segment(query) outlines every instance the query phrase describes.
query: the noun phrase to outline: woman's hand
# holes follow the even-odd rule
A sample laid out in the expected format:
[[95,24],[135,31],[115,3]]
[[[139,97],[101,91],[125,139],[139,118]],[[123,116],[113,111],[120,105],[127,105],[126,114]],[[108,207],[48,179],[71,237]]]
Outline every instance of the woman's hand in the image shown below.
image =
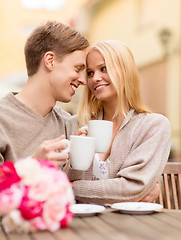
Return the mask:
[[88,132],[87,129],[89,128],[86,126],[83,127],[77,130],[77,133],[76,131],[75,135],[82,136],[87,136]]
[[154,187],[152,189],[144,198],[139,201],[141,202],[152,202],[156,201],[159,195],[159,186],[157,182]]

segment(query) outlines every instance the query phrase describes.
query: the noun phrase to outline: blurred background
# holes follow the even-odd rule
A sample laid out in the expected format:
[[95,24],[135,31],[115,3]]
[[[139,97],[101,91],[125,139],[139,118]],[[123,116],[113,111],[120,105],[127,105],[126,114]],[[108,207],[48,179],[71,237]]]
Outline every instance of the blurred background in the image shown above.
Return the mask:
[[[116,39],[125,42],[131,50],[134,56],[140,75],[140,85],[144,104],[152,111],[165,115],[169,120],[171,124],[172,134],[172,148],[170,160],[181,161],[181,0],[75,0],[0,0],[0,66],[0,98],[11,91],[17,91],[21,90],[27,80],[24,56],[24,44],[28,36],[34,28],[48,20],[55,20],[60,21],[73,27],[82,32],[89,39],[91,44],[101,40],[110,39]],[[67,104],[58,104],[64,109],[72,114],[76,114],[80,93],[80,89],[74,97],[72,102]]]

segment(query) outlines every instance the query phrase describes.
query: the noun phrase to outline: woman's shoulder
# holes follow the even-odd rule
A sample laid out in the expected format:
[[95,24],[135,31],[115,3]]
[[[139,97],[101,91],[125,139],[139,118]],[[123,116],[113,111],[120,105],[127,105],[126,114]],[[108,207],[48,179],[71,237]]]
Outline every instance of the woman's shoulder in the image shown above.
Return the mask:
[[167,117],[159,113],[139,113],[132,118],[133,122],[137,122],[140,127],[149,128],[151,127],[152,128],[166,129],[166,128],[170,130],[170,123]]
[[158,113],[135,113],[132,119],[135,120],[146,121],[150,121],[165,122],[169,123],[169,121],[167,117],[162,114]]
[[163,124],[170,124],[168,118],[165,116],[159,113],[146,113],[145,116],[145,121],[156,122],[154,123]]

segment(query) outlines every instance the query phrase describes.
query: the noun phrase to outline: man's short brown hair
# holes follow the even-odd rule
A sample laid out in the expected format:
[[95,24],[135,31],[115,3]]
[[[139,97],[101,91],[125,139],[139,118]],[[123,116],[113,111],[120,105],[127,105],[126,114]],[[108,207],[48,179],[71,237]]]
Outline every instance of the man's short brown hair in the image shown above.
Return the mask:
[[39,67],[42,58],[47,51],[51,51],[55,53],[58,58],[60,59],[67,54],[68,54],[77,50],[81,50],[86,49],[89,45],[87,38],[82,34],[71,27],[62,23],[54,21],[49,21],[44,25],[40,26],[35,29],[29,37],[26,42],[24,51],[25,53],[25,57],[28,76],[30,76],[36,73]]

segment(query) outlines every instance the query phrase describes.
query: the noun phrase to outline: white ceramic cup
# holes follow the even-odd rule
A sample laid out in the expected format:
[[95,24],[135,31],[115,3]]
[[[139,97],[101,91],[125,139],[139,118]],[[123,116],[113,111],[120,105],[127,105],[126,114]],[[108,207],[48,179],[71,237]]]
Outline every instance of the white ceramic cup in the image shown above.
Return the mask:
[[70,163],[73,169],[80,170],[87,170],[90,166],[93,160],[95,152],[95,138],[92,137],[82,136],[71,135],[70,138]]
[[96,147],[95,152],[98,153],[103,153],[107,152],[110,146],[112,138],[113,128],[113,122],[105,120],[92,120],[88,121],[88,126],[81,127],[83,128],[81,129],[86,129],[88,132],[88,136],[90,137],[94,137],[96,142]]

